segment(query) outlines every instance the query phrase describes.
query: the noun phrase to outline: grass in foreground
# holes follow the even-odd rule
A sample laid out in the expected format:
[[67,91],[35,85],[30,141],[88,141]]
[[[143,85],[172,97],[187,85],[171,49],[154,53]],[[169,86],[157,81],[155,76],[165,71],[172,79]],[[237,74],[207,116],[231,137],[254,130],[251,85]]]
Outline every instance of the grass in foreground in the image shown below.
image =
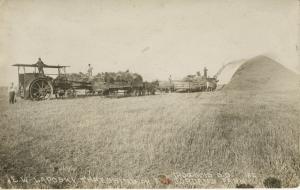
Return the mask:
[[[98,97],[93,97],[77,99],[45,101],[41,102],[19,101],[16,105],[8,106],[6,102],[1,102],[0,125],[0,186],[10,188],[14,187],[31,188],[41,187],[66,188],[137,187],[234,187],[238,184],[245,183],[251,184],[257,187],[263,187],[263,180],[268,177],[275,177],[281,180],[283,186],[288,187],[299,185],[300,167],[300,150],[299,146],[300,128],[300,113],[299,92],[279,93],[268,93],[238,92],[230,91],[224,92],[181,94],[174,94],[116,99],[109,99]],[[88,177],[98,177],[108,179],[125,179],[148,180],[149,183],[104,183],[97,181],[87,181]],[[168,185],[164,185],[159,180],[163,174],[172,181]],[[74,180],[55,181],[58,177]],[[28,182],[19,181],[26,178],[32,180]]]

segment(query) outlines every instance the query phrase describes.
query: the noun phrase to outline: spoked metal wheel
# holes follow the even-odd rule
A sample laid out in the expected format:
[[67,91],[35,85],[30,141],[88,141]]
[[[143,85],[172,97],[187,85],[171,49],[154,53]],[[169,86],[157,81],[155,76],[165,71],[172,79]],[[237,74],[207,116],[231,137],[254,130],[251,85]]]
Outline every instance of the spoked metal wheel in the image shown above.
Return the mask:
[[32,100],[43,100],[50,99],[53,93],[53,88],[51,82],[46,79],[40,78],[41,79],[37,79],[32,82],[29,89],[30,96]]

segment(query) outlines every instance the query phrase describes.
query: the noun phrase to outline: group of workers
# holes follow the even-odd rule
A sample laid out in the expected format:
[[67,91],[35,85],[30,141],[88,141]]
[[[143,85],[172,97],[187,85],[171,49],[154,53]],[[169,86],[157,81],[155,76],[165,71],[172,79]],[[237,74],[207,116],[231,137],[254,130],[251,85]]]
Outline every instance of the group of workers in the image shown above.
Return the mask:
[[[9,104],[14,104],[16,101],[16,91],[17,91],[16,87],[13,82],[12,82],[8,88],[9,102]],[[38,58],[38,60],[35,64],[38,69],[39,74],[40,74],[44,75],[44,69],[43,69],[46,65],[44,63],[41,59],[42,58]],[[92,68],[91,65],[92,64],[88,64],[87,73],[88,77],[92,77],[93,66]]]

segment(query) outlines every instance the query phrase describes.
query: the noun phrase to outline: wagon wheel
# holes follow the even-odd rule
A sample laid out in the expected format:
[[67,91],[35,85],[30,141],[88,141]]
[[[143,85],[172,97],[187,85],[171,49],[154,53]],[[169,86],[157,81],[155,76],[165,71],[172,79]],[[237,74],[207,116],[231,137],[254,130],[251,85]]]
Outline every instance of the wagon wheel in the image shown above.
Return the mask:
[[53,88],[50,82],[46,79],[37,79],[33,81],[30,86],[29,91],[31,99],[36,100],[41,100],[50,99],[53,93]]

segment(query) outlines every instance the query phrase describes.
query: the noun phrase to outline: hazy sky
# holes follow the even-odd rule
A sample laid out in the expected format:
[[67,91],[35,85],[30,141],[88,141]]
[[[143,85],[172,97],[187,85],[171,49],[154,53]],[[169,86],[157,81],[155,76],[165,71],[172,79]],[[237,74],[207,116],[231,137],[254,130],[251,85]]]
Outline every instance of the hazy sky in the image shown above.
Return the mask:
[[211,76],[225,63],[234,60],[248,58],[260,54],[266,54],[291,69],[296,68],[298,61],[296,45],[298,41],[298,0],[182,0],[178,1],[172,0],[79,0],[3,0],[0,5],[0,85],[6,85],[9,81],[16,80],[17,69],[9,65],[17,63],[34,64],[39,56],[48,65],[70,65],[69,72],[86,72],[87,64],[92,64],[94,68],[94,73],[124,70],[128,69],[131,71],[141,73],[146,80],[159,79],[167,79],[168,75],[172,73],[173,78],[180,78],[188,74],[192,74],[206,66]]

